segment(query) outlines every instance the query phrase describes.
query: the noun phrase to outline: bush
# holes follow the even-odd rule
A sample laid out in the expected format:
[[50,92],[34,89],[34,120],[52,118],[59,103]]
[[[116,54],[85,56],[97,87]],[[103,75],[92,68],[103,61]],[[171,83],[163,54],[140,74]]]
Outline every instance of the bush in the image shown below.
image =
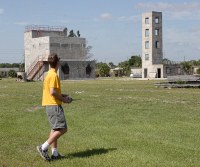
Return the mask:
[[9,70],[8,75],[9,77],[13,78],[17,77],[17,74],[15,70]]
[[187,81],[178,80],[177,82],[176,80],[176,84],[187,84]]
[[200,68],[197,69],[197,74],[200,74]]

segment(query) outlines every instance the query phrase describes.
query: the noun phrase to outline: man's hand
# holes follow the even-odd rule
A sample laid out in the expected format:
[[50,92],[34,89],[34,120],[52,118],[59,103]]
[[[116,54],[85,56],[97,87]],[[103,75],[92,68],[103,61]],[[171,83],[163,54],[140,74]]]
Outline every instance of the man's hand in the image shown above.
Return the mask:
[[62,94],[62,101],[65,103],[71,103],[72,102],[72,98],[70,96],[66,95],[63,96]]

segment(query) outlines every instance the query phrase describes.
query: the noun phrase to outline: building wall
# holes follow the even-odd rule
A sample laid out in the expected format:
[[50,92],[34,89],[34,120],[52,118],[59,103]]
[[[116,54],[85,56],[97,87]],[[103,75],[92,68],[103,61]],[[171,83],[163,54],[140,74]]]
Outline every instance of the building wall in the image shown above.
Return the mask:
[[[94,79],[95,77],[95,61],[73,61],[61,60],[61,65],[59,71],[59,75],[62,80],[71,79],[83,79],[90,78]],[[67,73],[64,68],[67,64],[68,68]],[[89,67],[91,70],[88,71],[85,69]]]
[[33,38],[34,31],[24,32],[24,39],[25,57],[25,72],[27,72],[29,68],[34,62],[37,58],[41,58],[46,55],[49,55],[50,51],[50,38],[48,36],[44,37],[35,37]]
[[29,30],[24,33],[24,38],[25,58],[25,72],[27,72],[30,67],[34,64],[34,62],[39,60],[40,59],[47,61],[47,59],[48,55],[55,52],[61,59],[80,60],[84,60],[86,56],[86,49],[85,51],[86,44],[86,40],[85,38],[75,37],[67,37],[65,33],[62,31],[45,31]]
[[83,60],[85,59],[86,52],[85,48],[86,46],[86,42],[85,38],[69,37],[51,37],[50,40],[50,53],[57,53],[60,58],[63,59]]

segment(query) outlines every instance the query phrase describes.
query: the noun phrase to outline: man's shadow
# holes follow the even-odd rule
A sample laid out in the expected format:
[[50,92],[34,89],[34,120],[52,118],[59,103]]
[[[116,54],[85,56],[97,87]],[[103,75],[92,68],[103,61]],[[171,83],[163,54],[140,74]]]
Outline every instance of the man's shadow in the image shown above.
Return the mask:
[[115,148],[111,148],[107,149],[103,148],[98,148],[94,149],[89,149],[84,151],[72,153],[65,155],[65,158],[83,158],[92,156],[97,155],[105,154],[111,151],[118,150]]

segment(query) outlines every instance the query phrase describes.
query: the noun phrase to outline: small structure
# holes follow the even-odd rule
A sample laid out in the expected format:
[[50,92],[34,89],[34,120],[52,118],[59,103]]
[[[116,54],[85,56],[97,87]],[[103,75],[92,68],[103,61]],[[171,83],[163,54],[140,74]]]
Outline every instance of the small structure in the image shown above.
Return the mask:
[[142,68],[138,67],[133,67],[132,66],[131,71],[130,77],[133,78],[142,78]]
[[67,28],[63,27],[57,27],[43,26],[31,25],[25,27],[24,37],[25,57],[25,69],[27,80],[40,80],[44,79],[44,75],[49,69],[49,65],[47,61],[48,57],[51,53],[57,53],[60,58],[61,66],[59,70],[58,69],[58,74],[61,79],[76,79],[95,78],[95,61],[90,61],[86,60],[86,38],[81,38],[79,33],[78,37],[74,34],[72,37],[68,35]]
[[193,70],[194,74],[198,74],[197,71],[199,68],[200,70],[200,66],[193,66]]
[[116,67],[118,68],[111,69],[110,73],[111,71],[111,76],[118,77],[122,77],[123,73],[123,68]]
[[26,73],[24,72],[17,72],[17,81],[26,81]]

